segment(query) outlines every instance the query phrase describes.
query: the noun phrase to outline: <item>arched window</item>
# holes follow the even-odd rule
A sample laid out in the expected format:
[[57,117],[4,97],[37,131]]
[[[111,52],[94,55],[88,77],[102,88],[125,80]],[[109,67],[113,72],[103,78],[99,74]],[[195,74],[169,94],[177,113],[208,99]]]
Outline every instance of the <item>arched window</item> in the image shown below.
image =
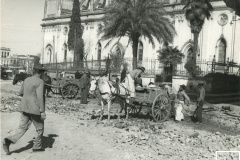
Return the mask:
[[97,48],[97,59],[100,60],[101,60],[101,55],[102,47],[100,43],[98,43]]
[[189,48],[187,52],[187,62],[193,58],[193,49],[191,48]]
[[64,61],[67,61],[67,45],[65,44],[64,43],[63,47]]
[[49,62],[53,61],[52,60],[52,49],[50,48],[48,48],[48,52],[47,53],[49,58]]
[[138,61],[142,61],[143,59],[143,43],[141,42],[139,42],[138,47]]
[[53,62],[53,49],[51,45],[49,43],[46,47],[45,51],[46,55],[46,60],[45,58],[46,62],[46,63],[50,63]]
[[226,42],[223,38],[221,39],[220,40],[218,46],[218,62],[223,63],[225,64],[226,62]]
[[4,52],[2,52],[2,58],[4,56]]
[[6,52],[4,52],[4,57],[6,57]]
[[117,45],[115,49],[115,50],[114,54],[118,57],[121,56],[121,50],[119,46]]

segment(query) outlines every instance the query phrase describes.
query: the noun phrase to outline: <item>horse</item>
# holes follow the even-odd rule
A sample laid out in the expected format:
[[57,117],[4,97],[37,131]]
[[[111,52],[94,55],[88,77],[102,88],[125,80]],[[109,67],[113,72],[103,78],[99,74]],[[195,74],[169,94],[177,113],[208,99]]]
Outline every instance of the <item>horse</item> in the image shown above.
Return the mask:
[[[93,93],[97,91],[95,90],[98,90],[100,95],[101,95],[101,113],[100,120],[102,120],[104,112],[104,103],[107,103],[108,105],[108,122],[110,119],[110,115],[111,103],[117,99],[119,100],[121,108],[120,113],[124,110],[123,109],[125,110],[125,115],[127,114],[127,110],[125,106],[126,106],[121,97],[120,96],[124,97],[125,96],[129,96],[129,90],[127,89],[126,88],[124,83],[118,83],[111,81],[109,81],[100,77],[91,80],[90,85],[89,93]],[[128,115],[125,117],[128,118]]]
[[[50,76],[44,74],[40,77],[44,82],[44,90],[46,91],[46,95],[48,98],[48,95],[51,90],[51,83],[52,81]],[[16,74],[13,80],[12,84],[15,85],[19,82],[21,83],[22,82],[27,78],[31,76],[32,76],[32,74],[22,73],[18,73],[20,74]]]

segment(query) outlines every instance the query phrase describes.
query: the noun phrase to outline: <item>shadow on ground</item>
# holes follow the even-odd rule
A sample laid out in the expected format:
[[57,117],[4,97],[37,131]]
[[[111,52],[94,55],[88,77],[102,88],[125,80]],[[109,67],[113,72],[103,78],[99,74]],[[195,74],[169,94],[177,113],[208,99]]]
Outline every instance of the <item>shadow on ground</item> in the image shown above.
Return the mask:
[[[55,134],[49,134],[47,137],[43,136],[43,140],[42,144],[43,146],[41,147],[45,149],[48,148],[52,148],[55,141],[55,140],[54,138],[59,136]],[[32,141],[29,141],[27,145],[21,148],[10,152],[10,154],[15,153],[20,153],[27,150],[32,148],[33,146],[33,141],[35,140],[30,140]]]

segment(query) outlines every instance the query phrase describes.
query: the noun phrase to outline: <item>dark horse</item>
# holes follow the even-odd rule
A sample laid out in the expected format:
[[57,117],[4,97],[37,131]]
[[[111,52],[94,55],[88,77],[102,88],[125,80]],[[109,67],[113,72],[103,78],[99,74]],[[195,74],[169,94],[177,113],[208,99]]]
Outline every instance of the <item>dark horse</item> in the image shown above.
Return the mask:
[[[45,86],[44,84],[44,89],[46,92],[46,96],[48,96],[48,95],[51,90],[51,85],[50,87],[51,83],[51,77],[46,74],[44,74],[44,75],[40,77],[44,82]],[[12,84],[15,85],[19,82],[21,83],[22,82],[28,77],[32,76],[31,74],[23,73],[19,73],[21,74],[16,74],[13,80]]]

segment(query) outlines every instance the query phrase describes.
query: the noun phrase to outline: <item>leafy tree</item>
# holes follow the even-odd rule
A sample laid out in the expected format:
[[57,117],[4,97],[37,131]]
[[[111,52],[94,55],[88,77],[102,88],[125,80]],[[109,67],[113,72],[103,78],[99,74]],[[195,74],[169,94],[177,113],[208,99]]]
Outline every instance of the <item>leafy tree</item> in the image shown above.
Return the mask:
[[177,64],[181,64],[182,62],[182,58],[184,58],[184,54],[179,51],[177,47],[176,47],[167,46],[162,49],[157,51],[159,53],[158,58],[159,61],[165,65],[163,66],[169,66],[166,68],[169,68],[172,75],[173,72],[174,67],[175,68]]
[[102,38],[104,40],[111,39],[107,44],[109,44],[114,38],[118,38],[118,42],[122,37],[127,36],[129,39],[127,44],[132,44],[133,63],[132,61],[133,68],[137,68],[137,58],[139,38],[147,38],[151,44],[155,47],[155,43],[154,38],[160,43],[162,40],[172,42],[175,34],[175,30],[172,24],[169,19],[163,16],[166,13],[163,9],[163,5],[157,0],[116,0],[105,8],[104,25],[102,28],[100,26],[101,32],[99,33],[103,33]]
[[80,7],[79,0],[74,0],[73,6],[71,19],[69,27],[70,29],[68,35],[68,49],[70,50],[74,50],[74,65],[80,66],[79,65],[81,60],[82,62],[84,55],[84,42],[82,38],[83,31],[82,30],[80,15]]
[[187,20],[188,20],[190,24],[191,32],[193,33],[194,37],[193,55],[193,59],[186,63],[185,67],[194,77],[196,73],[196,58],[198,46],[198,40],[199,34],[202,29],[204,22],[207,17],[208,20],[211,16],[210,12],[214,9],[209,1],[210,0],[183,0],[183,2],[185,5],[183,9],[185,12],[185,16]]

